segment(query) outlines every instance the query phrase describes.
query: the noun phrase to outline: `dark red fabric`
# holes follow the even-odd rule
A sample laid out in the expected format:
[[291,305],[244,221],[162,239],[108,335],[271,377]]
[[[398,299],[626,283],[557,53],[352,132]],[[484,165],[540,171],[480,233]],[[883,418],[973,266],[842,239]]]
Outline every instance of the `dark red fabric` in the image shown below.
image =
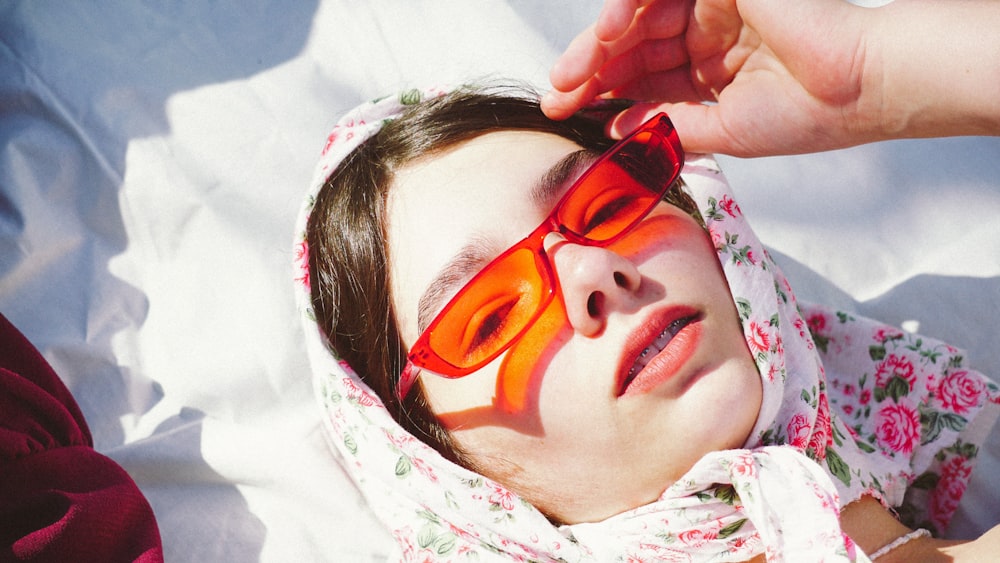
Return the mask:
[[161,541],[152,510],[134,482],[120,466],[93,449],[91,435],[79,408],[69,391],[41,355],[7,319],[0,314],[0,561],[105,562],[133,561],[151,563],[163,561]]

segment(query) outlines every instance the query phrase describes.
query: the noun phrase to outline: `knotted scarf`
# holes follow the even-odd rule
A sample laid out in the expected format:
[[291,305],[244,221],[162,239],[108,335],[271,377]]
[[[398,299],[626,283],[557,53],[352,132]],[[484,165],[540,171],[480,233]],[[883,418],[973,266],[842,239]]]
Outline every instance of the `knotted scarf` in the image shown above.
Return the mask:
[[744,561],[764,552],[769,561],[869,561],[839,528],[839,508],[868,494],[895,508],[908,524],[943,532],[964,491],[980,444],[997,415],[1000,392],[993,382],[965,366],[962,353],[951,346],[845,312],[799,303],[782,273],[749,226],[713,158],[690,155],[682,175],[707,225],[739,313],[745,338],[762,379],[763,400],[757,422],[744,449],[713,452],[703,458],[675,483],[666,483],[660,499],[600,522],[558,526],[501,484],[452,463],[400,427],[361,379],[332,349],[314,319],[310,297],[306,226],[315,195],[341,160],[408,106],[446,90],[411,91],[361,105],[342,118],[329,135],[296,228],[296,290],[315,387],[332,446],[378,516],[393,534],[400,561]]

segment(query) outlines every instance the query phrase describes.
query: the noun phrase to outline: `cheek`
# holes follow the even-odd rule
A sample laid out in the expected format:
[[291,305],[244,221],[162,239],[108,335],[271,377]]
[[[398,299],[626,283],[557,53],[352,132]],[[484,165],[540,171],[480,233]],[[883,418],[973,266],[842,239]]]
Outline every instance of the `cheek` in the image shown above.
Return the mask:
[[609,248],[620,254],[633,260],[638,265],[664,252],[683,253],[685,262],[695,269],[701,269],[711,266],[711,272],[720,271],[717,254],[708,232],[687,215],[681,215],[681,210],[652,216],[644,221],[621,239],[612,244]]
[[497,395],[497,407],[509,415],[525,416],[532,412],[537,420],[538,399],[542,380],[553,358],[563,343],[571,337],[572,333],[561,297],[556,295],[541,316],[522,338],[507,351],[498,374]]
[[484,427],[505,428],[527,436],[538,436],[542,434],[542,424],[538,406],[541,386],[554,356],[571,334],[561,300],[555,298],[528,332],[498,360],[473,373],[461,378],[447,379],[428,373],[423,376],[425,391],[432,410],[444,427],[459,434]]

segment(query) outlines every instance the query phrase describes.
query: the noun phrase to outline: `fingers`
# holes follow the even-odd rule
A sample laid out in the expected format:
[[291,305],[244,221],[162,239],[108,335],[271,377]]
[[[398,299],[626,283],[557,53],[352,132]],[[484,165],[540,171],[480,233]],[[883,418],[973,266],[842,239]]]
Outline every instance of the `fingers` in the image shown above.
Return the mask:
[[598,40],[608,42],[620,38],[628,29],[638,10],[653,0],[607,0],[605,3],[594,27],[594,34]]
[[717,106],[691,102],[681,102],[674,104],[648,104],[636,105],[618,115],[610,126],[610,134],[616,138],[627,134],[641,125],[648,119],[661,112],[667,113],[676,128],[685,152],[692,154],[722,153],[739,155],[746,152],[744,148],[735,145],[720,120]]
[[699,94],[691,79],[689,67],[685,65],[655,72],[644,72],[639,74],[633,79],[628,81],[622,86],[614,89],[613,96],[640,101],[661,103],[700,102],[704,100]]
[[601,83],[597,78],[586,82],[581,86],[568,92],[552,91],[545,93],[541,100],[541,109],[549,119],[560,120],[568,117],[597,97],[603,92]]
[[555,62],[550,72],[550,81],[557,90],[568,92],[581,86],[585,81],[598,72],[605,62],[617,54],[613,51],[614,45],[597,40],[594,34],[594,29],[592,25],[572,40],[564,52]]
[[550,118],[559,119],[567,117],[597,97],[602,96],[621,97],[638,100],[675,101],[684,100],[697,100],[694,89],[690,83],[686,51],[681,37],[644,42],[628,52],[612,60],[576,89],[567,92],[553,91],[542,97],[542,109]]
[[[689,7],[685,1],[662,0],[653,4],[648,0],[609,0],[596,24],[589,27],[572,40],[569,46],[554,64],[550,74],[550,81],[557,90],[567,92],[578,87],[612,61],[645,42],[681,37],[685,29]],[[621,19],[611,18],[608,14],[617,14]],[[607,28],[603,33],[601,27]]]
[[610,94],[618,88],[636,79],[644,73],[654,73],[683,64],[688,60],[684,51],[683,33],[690,8],[689,0],[608,0],[597,22],[575,38],[553,66],[549,78],[555,90],[543,98],[543,110],[553,119],[565,118],[597,96]]

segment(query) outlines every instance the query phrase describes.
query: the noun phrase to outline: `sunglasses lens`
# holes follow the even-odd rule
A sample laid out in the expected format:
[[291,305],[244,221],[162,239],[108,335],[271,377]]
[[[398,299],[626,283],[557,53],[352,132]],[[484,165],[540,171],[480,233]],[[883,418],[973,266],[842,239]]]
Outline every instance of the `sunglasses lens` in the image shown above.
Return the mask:
[[668,146],[662,138],[650,132],[640,132],[614,152],[610,154],[587,172],[564,199],[558,211],[557,220],[576,235],[598,243],[608,241],[617,237],[628,230],[652,209],[675,178],[679,165]]
[[539,271],[548,271],[531,249],[522,247],[514,250],[491,264],[466,285],[448,306],[447,313],[439,316],[436,325],[430,328],[429,344],[439,357],[453,366],[464,369],[479,365],[487,361],[531,324],[542,308],[542,304],[550,291],[550,285]]

